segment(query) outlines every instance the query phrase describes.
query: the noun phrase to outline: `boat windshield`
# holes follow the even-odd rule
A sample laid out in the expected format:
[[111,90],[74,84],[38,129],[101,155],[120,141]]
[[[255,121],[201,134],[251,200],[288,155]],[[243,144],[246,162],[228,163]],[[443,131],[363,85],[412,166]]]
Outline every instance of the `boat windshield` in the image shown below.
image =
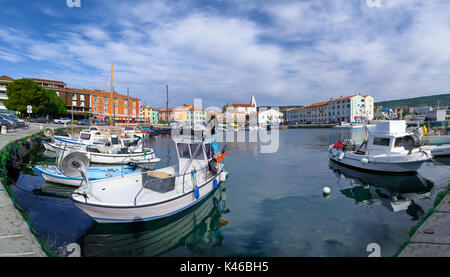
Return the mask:
[[200,144],[190,144],[190,149],[193,156],[198,146],[200,145],[200,148],[194,157],[194,159],[200,160],[204,160],[204,158],[203,149],[202,149]]
[[205,149],[206,155],[208,159],[212,158],[213,154],[212,156],[212,150],[211,143],[206,143],[205,145]]
[[186,143],[178,143],[177,145],[180,159],[181,158],[185,158],[190,159],[191,157],[189,150],[188,144]]
[[81,139],[84,140],[90,140],[91,135],[88,133],[81,133],[80,136]]
[[395,139],[394,147],[403,147],[402,141],[402,137],[398,138]]
[[385,146],[389,146],[390,142],[390,139],[389,138],[375,137],[373,139],[373,145]]
[[114,145],[118,145],[119,144],[119,140],[118,137],[111,137],[111,143]]

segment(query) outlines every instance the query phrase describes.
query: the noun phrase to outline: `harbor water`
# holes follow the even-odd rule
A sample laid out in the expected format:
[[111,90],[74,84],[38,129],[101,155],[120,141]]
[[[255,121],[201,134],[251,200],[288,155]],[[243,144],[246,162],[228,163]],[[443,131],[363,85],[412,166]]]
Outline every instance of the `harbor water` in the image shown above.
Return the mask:
[[[368,245],[375,243],[380,246],[381,256],[392,256],[407,237],[409,231],[432,206],[436,194],[448,185],[450,178],[450,157],[424,163],[416,175],[387,175],[366,173],[328,163],[328,145],[351,138],[358,142],[362,141],[364,134],[363,130],[330,129],[296,129],[280,130],[277,151],[270,153],[262,153],[260,142],[226,142],[225,167],[229,173],[228,180],[202,202],[174,216],[150,222],[126,224],[98,224],[74,205],[69,196],[73,188],[61,185],[45,183],[42,177],[31,170],[33,165],[44,162],[52,164],[53,159],[44,157],[42,149],[29,165],[24,167],[12,189],[16,200],[29,216],[34,228],[45,241],[52,251],[60,256],[187,256],[247,256],[268,257],[369,256]],[[169,135],[152,137],[147,143],[163,161],[156,164],[157,168],[172,165],[177,162],[175,147]],[[324,187],[330,187],[331,193],[326,197],[322,191]]]

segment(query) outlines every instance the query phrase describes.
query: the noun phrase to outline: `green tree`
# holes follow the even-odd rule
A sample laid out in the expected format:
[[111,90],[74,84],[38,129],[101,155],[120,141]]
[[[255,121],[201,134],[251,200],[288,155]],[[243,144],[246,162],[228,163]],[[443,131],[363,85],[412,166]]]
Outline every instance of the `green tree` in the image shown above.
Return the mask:
[[33,113],[41,116],[48,115],[66,114],[65,102],[57,95],[55,91],[42,88],[32,80],[28,79],[18,79],[7,85],[7,93],[8,99],[4,101],[6,108],[12,110],[19,111],[24,115],[27,111],[27,106],[31,104]]
[[402,113],[402,117],[404,117],[406,115],[411,114],[408,110],[404,110]]

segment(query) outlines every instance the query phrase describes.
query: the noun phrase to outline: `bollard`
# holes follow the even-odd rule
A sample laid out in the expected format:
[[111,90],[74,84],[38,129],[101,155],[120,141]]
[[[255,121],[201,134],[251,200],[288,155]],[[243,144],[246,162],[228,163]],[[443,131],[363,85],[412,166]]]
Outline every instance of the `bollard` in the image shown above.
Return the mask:
[[7,130],[6,126],[2,126],[1,129],[1,134],[4,134],[2,135],[7,134]]

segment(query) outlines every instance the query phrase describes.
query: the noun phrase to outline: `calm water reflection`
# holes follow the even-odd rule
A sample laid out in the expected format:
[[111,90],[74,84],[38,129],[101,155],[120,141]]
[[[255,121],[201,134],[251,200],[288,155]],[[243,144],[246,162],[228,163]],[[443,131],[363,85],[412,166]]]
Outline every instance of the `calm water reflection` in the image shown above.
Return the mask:
[[[14,192],[20,205],[28,212],[37,230],[55,250],[74,241],[81,246],[81,253],[86,256],[367,256],[366,248],[369,243],[379,243],[382,256],[393,255],[405,238],[410,227],[431,207],[436,191],[448,184],[450,175],[450,159],[439,159],[440,167],[430,162],[423,164],[417,175],[401,176],[390,176],[364,173],[330,164],[327,158],[328,145],[350,137],[361,143],[365,134],[360,130],[319,129],[297,129],[280,131],[278,152],[261,155],[259,143],[227,143],[227,154],[225,165],[230,174],[227,182],[209,198],[202,203],[174,217],[149,223],[104,225],[95,223],[66,197],[72,189],[52,184],[44,184],[43,179],[26,169],[20,176],[18,182],[20,189],[14,187]],[[164,167],[176,163],[176,153],[170,137],[156,137],[148,142],[163,160],[156,167]],[[325,185],[332,189],[330,197],[324,198],[321,191]]]

